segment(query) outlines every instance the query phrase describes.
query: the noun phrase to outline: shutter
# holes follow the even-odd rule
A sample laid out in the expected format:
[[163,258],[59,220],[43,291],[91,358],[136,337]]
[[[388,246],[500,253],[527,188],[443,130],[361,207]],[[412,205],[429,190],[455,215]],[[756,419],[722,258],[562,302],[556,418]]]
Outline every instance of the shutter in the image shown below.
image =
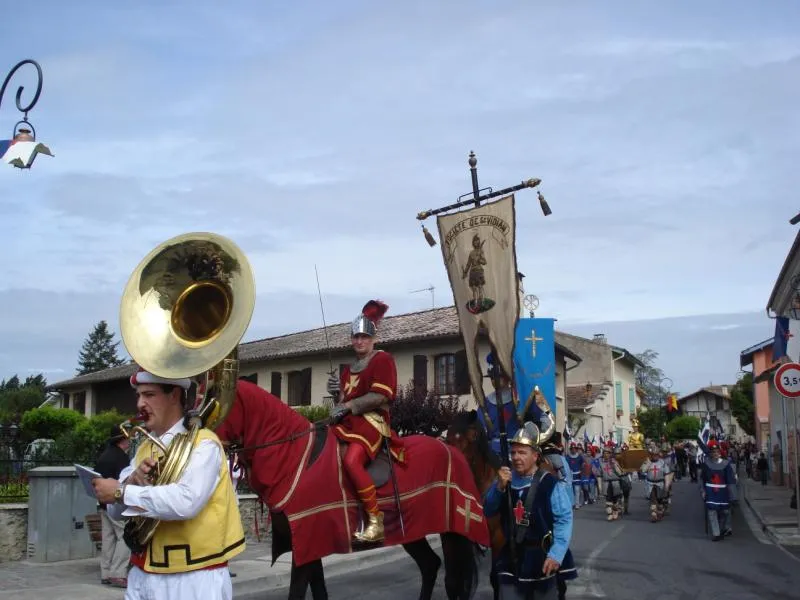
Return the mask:
[[622,386],[621,382],[617,381],[615,384],[615,401],[617,410],[623,410]]
[[282,372],[271,372],[271,380],[270,393],[277,397],[281,399],[282,377]]
[[635,391],[633,386],[629,386],[629,412],[634,416],[636,408],[635,401]]
[[466,350],[460,350],[455,353],[455,395],[467,395],[471,393],[471,388],[467,363]]
[[415,395],[424,396],[427,394],[428,386],[428,357],[424,355],[413,355],[413,384]]
[[311,406],[311,384],[312,368],[307,368],[300,371],[302,390],[300,400],[300,405],[305,406]]

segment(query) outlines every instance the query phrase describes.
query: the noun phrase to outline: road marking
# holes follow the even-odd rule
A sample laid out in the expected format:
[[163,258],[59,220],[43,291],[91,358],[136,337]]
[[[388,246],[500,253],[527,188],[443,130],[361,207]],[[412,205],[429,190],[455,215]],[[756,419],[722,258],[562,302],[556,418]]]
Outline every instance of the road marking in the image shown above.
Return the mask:
[[619,536],[625,527],[622,523],[601,543],[591,552],[584,566],[578,568],[585,573],[585,577],[588,583],[587,592],[589,596],[596,598],[602,598],[606,596],[597,580],[595,566],[596,562],[600,555],[608,546],[613,540]]

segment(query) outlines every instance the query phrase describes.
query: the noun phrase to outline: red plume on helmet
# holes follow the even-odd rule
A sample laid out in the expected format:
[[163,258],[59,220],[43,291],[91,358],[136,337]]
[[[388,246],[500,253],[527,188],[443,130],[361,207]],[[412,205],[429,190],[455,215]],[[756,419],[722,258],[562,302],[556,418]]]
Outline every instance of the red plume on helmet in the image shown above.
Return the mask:
[[364,306],[362,310],[363,315],[377,326],[389,308],[387,304],[379,300],[369,300]]

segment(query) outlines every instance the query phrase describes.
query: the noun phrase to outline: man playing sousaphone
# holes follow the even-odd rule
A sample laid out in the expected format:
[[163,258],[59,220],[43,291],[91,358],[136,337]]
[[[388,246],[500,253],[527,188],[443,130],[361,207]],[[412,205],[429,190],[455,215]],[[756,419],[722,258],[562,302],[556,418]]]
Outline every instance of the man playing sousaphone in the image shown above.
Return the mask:
[[368,522],[363,532],[357,535],[358,541],[377,542],[384,538],[383,513],[379,510],[376,489],[366,467],[384,447],[388,438],[391,455],[400,463],[406,462],[402,440],[391,430],[389,407],[396,395],[397,377],[395,361],[389,352],[374,349],[378,325],[389,307],[382,302],[371,299],[351,325],[351,342],[357,358],[356,362],[344,368],[339,379],[333,374],[328,384],[328,392],[339,400],[331,412],[332,430],[338,439],[348,445],[343,460],[345,471],[357,494],[367,515]]
[[[245,549],[244,532],[223,449],[216,434],[208,428],[201,428],[183,474],[175,483],[156,485],[151,484],[158,450],[150,440],[144,440],[131,464],[121,472],[119,479],[95,479],[93,483],[98,499],[107,504],[109,516],[117,519],[132,515],[160,520],[149,543],[141,549],[126,536],[126,542],[133,546],[125,600],[159,598],[229,600],[234,596],[227,562]],[[129,381],[136,391],[138,412],[145,428],[167,446],[177,434],[186,433],[184,409],[191,382],[189,378],[173,379],[161,378],[140,369]]]

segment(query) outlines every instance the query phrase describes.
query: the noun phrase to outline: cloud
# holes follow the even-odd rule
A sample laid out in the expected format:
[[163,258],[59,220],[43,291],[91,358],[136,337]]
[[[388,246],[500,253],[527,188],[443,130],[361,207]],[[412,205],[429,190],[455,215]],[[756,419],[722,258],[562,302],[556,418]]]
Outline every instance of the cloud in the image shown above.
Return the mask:
[[[156,245],[181,232],[211,230],[233,238],[250,257],[260,293],[268,293],[275,316],[296,312],[298,298],[315,298],[314,264],[319,268],[324,291],[355,304],[374,294],[425,309],[429,297],[409,292],[433,284],[437,303],[448,304],[451,295],[439,248],[425,246],[415,216],[419,211],[448,204],[471,190],[466,153],[477,151],[479,185],[499,189],[536,176],[554,213],[544,219],[530,190],[517,193],[517,255],[527,291],[540,297],[539,314],[585,323],[758,310],[763,306],[795,232],[784,223],[794,212],[794,174],[800,142],[785,132],[800,129],[800,38],[794,28],[797,9],[788,3],[766,14],[748,5],[631,6],[629,2],[567,7],[518,1],[498,7],[475,2],[408,2],[388,7],[347,0],[333,6],[271,5],[247,1],[236,12],[210,3],[114,6],[92,1],[78,10],[53,2],[43,19],[33,7],[19,6],[19,18],[38,27],[12,31],[0,41],[9,56],[23,41],[39,48],[46,86],[31,119],[57,156],[24,174],[0,171],[0,209],[14,260],[8,260],[0,293],[28,300],[0,328],[34,325],[49,310],[52,328],[85,315],[70,339],[81,339],[101,314],[116,313],[115,301],[134,266]],[[16,369],[71,363],[75,347],[61,346],[61,359],[20,359]],[[76,305],[87,291],[107,299],[107,304]],[[296,322],[303,329],[318,322],[310,306]],[[54,301],[46,305],[30,299],[37,294]]]

